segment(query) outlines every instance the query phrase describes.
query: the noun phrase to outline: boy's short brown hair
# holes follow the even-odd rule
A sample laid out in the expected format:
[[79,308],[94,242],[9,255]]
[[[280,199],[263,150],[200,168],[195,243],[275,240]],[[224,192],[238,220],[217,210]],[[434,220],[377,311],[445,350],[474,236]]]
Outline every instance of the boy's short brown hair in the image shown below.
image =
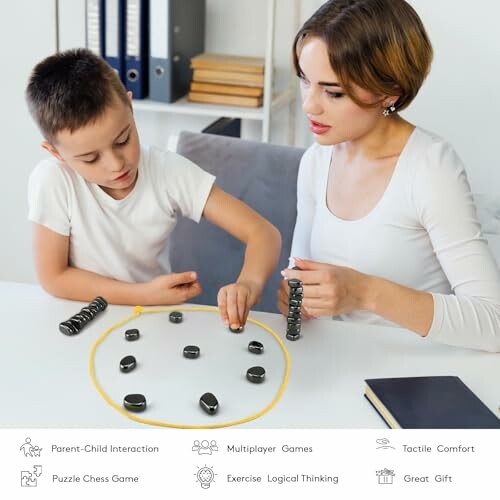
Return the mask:
[[[422,22],[413,8],[405,0],[329,0],[316,11],[304,24],[296,36],[293,45],[293,56],[295,68],[299,77],[302,73],[299,63],[300,50],[304,40],[310,37],[317,37],[324,41],[327,47],[331,66],[349,97],[361,107],[370,107],[365,103],[361,102],[354,93],[352,83],[379,96],[400,95],[395,105],[397,111],[406,108],[416,96],[429,71],[433,55],[432,47]],[[383,101],[382,97],[375,105]]]
[[68,129],[72,132],[98,119],[117,96],[125,104],[130,105],[126,90],[116,73],[105,60],[86,49],[73,49],[49,56],[36,65],[31,74],[26,91],[26,97],[29,109],[47,142],[54,143],[56,134],[62,130]]

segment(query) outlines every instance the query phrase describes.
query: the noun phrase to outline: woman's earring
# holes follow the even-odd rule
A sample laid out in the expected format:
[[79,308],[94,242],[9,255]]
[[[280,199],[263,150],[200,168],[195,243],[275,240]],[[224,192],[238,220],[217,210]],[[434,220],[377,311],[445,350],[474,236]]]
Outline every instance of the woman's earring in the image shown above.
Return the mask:
[[387,107],[383,110],[383,116],[387,117],[393,113],[394,113],[396,109],[394,104],[391,105]]

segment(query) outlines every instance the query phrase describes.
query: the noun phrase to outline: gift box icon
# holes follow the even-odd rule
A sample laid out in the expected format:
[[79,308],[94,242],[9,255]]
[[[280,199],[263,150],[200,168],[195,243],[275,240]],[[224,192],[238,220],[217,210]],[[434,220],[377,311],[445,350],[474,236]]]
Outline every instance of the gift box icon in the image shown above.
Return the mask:
[[375,472],[378,478],[378,483],[381,484],[391,484],[393,483],[393,479],[395,475],[394,471],[386,468]]

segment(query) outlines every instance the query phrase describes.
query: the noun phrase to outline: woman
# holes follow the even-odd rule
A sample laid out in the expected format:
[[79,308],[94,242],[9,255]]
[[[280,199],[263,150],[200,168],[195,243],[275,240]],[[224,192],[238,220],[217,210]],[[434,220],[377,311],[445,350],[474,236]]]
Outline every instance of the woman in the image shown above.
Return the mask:
[[[434,341],[498,352],[500,348],[500,281],[497,266],[481,231],[464,167],[451,145],[439,137],[404,120],[399,113],[412,102],[428,73],[432,58],[432,48],[420,19],[412,7],[403,0],[329,0],[304,25],[295,38],[293,50],[295,65],[300,82],[304,109],[316,142],[303,154],[298,177],[298,212],[291,253],[291,263],[299,270],[287,269],[281,272],[286,279],[299,278],[304,284],[303,317],[335,316],[360,321],[400,325]],[[287,314],[288,288],[285,280],[278,293],[278,306],[283,314]]]

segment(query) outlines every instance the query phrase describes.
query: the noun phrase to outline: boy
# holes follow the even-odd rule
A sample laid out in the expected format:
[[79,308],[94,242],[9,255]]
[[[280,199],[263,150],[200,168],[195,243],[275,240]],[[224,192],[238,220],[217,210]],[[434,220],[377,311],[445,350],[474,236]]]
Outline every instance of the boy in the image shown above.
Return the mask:
[[280,246],[280,236],[276,228],[244,204],[215,186],[214,177],[179,155],[140,147],[131,104],[132,96],[126,90],[113,70],[104,60],[85,49],[76,49],[52,55],[39,63],[32,72],[26,93],[30,111],[45,139],[41,146],[53,156],[37,165],[29,180],[29,218],[34,224],[34,253],[36,269],[41,285],[54,296],[83,301],[102,295],[111,303],[153,305],[182,303],[199,294],[201,289],[195,272],[171,273],[170,264],[159,257],[175,224],[177,213],[199,222],[201,215],[247,245],[245,259],[237,281],[220,289],[217,299],[223,323],[235,328],[244,325],[250,308],[258,301],[264,285],[277,263]]

